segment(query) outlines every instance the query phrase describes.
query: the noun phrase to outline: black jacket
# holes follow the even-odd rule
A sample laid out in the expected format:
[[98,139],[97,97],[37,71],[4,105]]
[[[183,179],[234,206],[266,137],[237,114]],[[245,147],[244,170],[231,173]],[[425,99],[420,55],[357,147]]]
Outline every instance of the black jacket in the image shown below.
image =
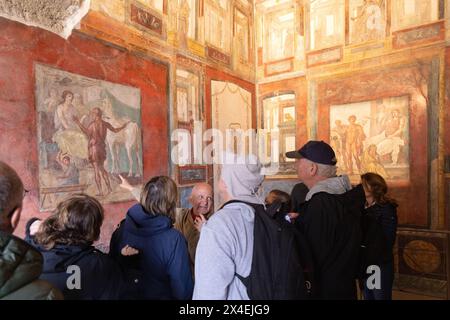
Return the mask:
[[59,290],[49,283],[38,279],[42,271],[42,267],[43,259],[41,254],[34,248],[24,241],[12,235],[0,231],[0,300],[60,300],[64,298]]
[[365,214],[374,217],[382,227],[388,247],[388,248],[391,253],[390,257],[392,262],[393,258],[392,251],[395,243],[396,237],[398,220],[397,213],[396,205],[391,203],[381,204],[377,203],[365,209]]
[[303,183],[297,183],[293,188],[291,192],[291,196],[292,210],[294,212],[300,213],[300,208],[301,206],[305,201],[306,196],[309,190],[307,186]]
[[361,211],[364,207],[365,199],[363,187],[359,186],[341,195],[337,195],[321,192],[313,195],[311,199],[301,205],[300,210],[303,213],[296,222],[304,233],[310,247],[314,262],[314,271],[319,299],[356,299],[356,290],[355,281],[357,274],[361,239],[360,218]]
[[[123,285],[123,273],[118,263],[110,257],[91,246],[73,246],[56,244],[52,249],[48,250],[35,242],[33,237],[30,237],[29,230],[30,223],[28,223],[26,232],[27,234],[26,240],[40,251],[44,259],[43,270],[40,279],[46,280],[61,290],[66,300],[114,300],[119,298]],[[68,284],[75,284],[74,277],[76,273],[68,267],[73,266],[79,267],[80,275],[80,289],[75,288],[69,289]]]

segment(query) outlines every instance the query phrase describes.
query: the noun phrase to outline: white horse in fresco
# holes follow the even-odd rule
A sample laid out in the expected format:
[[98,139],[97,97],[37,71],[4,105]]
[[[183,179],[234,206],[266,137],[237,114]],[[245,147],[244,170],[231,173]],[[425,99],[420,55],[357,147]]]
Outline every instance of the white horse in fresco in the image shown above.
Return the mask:
[[[126,150],[129,170],[128,171],[128,177],[133,176],[133,154],[137,160],[136,169],[134,176],[142,176],[142,163],[140,155],[142,149],[141,146],[141,131],[138,124],[135,122],[130,121],[124,129],[117,133],[107,130],[106,142],[111,156],[111,173],[116,174],[120,174],[121,172],[119,165],[119,156],[120,146],[124,146]],[[115,115],[110,101],[108,97],[105,97],[102,102],[102,110],[104,119],[108,122],[115,128],[119,127],[129,120],[124,118],[119,118]]]

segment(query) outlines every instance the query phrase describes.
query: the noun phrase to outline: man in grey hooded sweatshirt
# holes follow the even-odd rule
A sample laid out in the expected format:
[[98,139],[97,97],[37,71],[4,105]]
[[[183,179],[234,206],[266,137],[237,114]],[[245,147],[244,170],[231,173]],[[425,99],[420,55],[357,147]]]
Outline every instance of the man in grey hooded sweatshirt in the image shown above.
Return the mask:
[[[197,248],[195,264],[195,283],[193,300],[248,300],[247,290],[243,283],[239,280],[236,274],[246,277],[250,274],[253,250],[254,209],[245,203],[229,203],[219,210],[203,225]],[[223,201],[238,200],[258,204],[263,203],[256,194],[265,177],[260,174],[261,166],[255,156],[238,156],[226,157],[227,162],[221,167],[221,177],[218,184],[218,191]]]
[[[314,271],[318,295],[318,299],[356,299],[356,276],[358,269],[358,261],[361,238],[359,222],[360,211],[364,206],[365,198],[362,186],[352,189],[348,176],[336,176],[336,158],[333,149],[326,143],[322,141],[309,141],[299,150],[286,153],[286,157],[296,159],[296,167],[299,179],[308,187],[309,191],[306,196],[306,202],[299,206],[299,217],[295,222],[303,231],[310,247],[314,262]],[[291,214],[291,219],[297,216]]]

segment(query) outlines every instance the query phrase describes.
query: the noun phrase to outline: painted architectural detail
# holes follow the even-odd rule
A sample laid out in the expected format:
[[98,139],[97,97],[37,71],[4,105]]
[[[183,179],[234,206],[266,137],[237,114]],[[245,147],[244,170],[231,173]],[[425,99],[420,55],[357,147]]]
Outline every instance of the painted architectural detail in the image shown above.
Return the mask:
[[394,32],[393,37],[393,44],[394,48],[401,48],[415,45],[420,44],[429,43],[434,41],[443,40],[445,39],[445,29],[444,22],[442,21],[440,22],[434,23],[427,25],[405,30]]
[[320,50],[313,52],[309,52],[307,55],[307,66],[310,67],[318,65],[331,63],[340,61],[342,58],[342,51],[343,51],[341,46],[333,48]]
[[143,27],[148,29],[161,35],[163,31],[163,23],[161,18],[157,17],[149,12],[144,10],[140,8],[135,4],[131,4],[130,8],[131,12],[130,17],[131,17],[131,21],[136,23]]

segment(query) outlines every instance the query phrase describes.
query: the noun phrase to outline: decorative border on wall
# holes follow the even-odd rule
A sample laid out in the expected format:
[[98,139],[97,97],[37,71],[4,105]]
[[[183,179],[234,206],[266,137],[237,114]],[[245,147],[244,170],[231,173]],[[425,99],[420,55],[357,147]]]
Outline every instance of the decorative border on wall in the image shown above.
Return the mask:
[[341,61],[343,57],[343,46],[338,46],[336,47],[318,50],[316,51],[308,52],[306,56],[307,63],[307,67],[311,67],[321,65],[337,62]]
[[204,165],[190,165],[188,166],[179,166],[178,169],[178,182],[180,185],[184,185],[207,181],[207,167]]
[[219,62],[226,65],[226,66],[230,66],[231,60],[231,59],[229,55],[225,54],[218,50],[210,46],[207,46],[206,49],[206,53],[207,57],[217,62]]
[[126,21],[133,26],[141,31],[148,32],[165,40],[167,38],[166,27],[164,20],[162,15],[156,11],[150,8],[145,6],[138,2],[134,0],[128,0],[126,7]]
[[407,47],[429,43],[446,39],[445,38],[445,21],[439,21],[437,22],[417,27],[409,28],[404,30],[393,32],[393,49],[399,49]]
[[293,58],[289,58],[281,60],[278,61],[265,64],[264,73],[266,77],[268,76],[277,75],[279,74],[293,71],[294,65]]

